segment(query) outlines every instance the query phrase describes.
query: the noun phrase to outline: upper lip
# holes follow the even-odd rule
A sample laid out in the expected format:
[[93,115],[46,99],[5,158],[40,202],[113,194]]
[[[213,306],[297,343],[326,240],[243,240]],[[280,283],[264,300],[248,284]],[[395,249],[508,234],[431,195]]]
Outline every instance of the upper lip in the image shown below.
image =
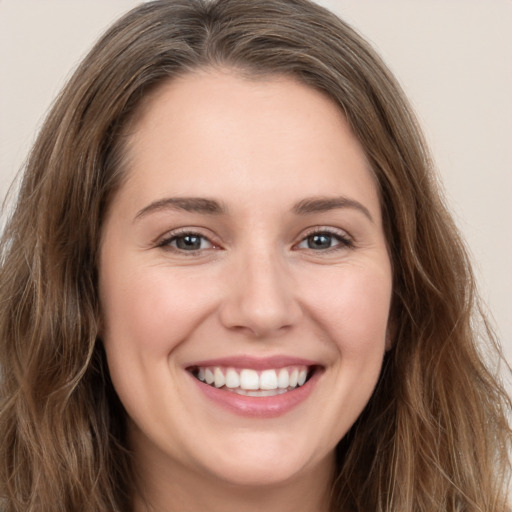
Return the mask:
[[283,355],[278,355],[267,357],[257,357],[245,355],[237,356],[223,357],[192,362],[186,365],[186,368],[201,367],[213,367],[215,366],[222,367],[245,368],[257,370],[263,370],[279,368],[291,366],[321,366],[318,362],[298,357]]

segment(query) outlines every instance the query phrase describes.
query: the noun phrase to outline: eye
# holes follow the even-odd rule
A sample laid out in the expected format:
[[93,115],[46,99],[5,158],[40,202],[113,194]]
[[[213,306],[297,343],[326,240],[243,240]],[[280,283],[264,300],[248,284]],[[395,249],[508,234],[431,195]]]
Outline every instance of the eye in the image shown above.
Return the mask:
[[345,248],[349,247],[353,247],[353,241],[343,234],[326,230],[314,232],[305,237],[296,247],[300,249],[307,249],[317,251],[322,251]]
[[214,244],[206,237],[200,234],[192,232],[184,232],[172,235],[158,244],[160,247],[173,249],[178,251],[193,252],[213,248]]

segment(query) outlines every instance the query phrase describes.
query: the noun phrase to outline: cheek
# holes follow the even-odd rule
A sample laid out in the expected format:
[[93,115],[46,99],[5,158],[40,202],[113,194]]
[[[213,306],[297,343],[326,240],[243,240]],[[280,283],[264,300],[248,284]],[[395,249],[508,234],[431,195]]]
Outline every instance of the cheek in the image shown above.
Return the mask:
[[186,338],[192,328],[208,310],[208,297],[204,294],[204,290],[193,276],[160,266],[149,267],[130,265],[131,272],[123,272],[120,265],[106,273],[108,278],[101,281],[100,292],[105,343],[113,350],[120,349],[144,353],[148,357],[165,355]]
[[330,365],[325,377],[329,379],[329,392],[320,396],[319,401],[328,418],[329,435],[325,435],[325,440],[340,441],[360,415],[375,389],[381,370],[384,355],[392,286],[391,275],[385,260],[381,265],[363,265],[349,264],[326,270],[324,275],[317,274],[316,286],[307,285],[302,295],[309,297],[307,305],[310,314],[319,330],[317,338],[330,348]]
[[386,271],[386,265],[380,267],[371,267],[349,266],[337,269],[325,281],[327,286],[323,287],[323,293],[318,286],[308,290],[306,295],[310,297],[309,304],[312,314],[328,333],[330,338],[334,343],[344,359],[356,358],[365,355],[379,354],[384,346],[386,339],[392,288],[391,281],[391,273]]
[[186,341],[204,316],[212,299],[205,296],[198,279],[162,265],[146,265],[127,261],[116,261],[114,265],[103,267],[105,271],[100,283],[100,294],[103,329],[102,335],[110,373],[115,388],[130,417],[138,424],[144,424],[144,417],[150,417],[161,408],[160,400],[171,405],[175,395],[174,380],[168,378],[177,371],[170,362],[170,357],[181,343]]

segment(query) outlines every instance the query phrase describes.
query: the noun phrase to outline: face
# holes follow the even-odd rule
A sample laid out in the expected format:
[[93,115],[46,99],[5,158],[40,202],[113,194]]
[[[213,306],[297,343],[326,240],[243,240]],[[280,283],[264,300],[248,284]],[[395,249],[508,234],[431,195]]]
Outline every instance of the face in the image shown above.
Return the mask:
[[382,225],[377,188],[365,156],[339,109],[321,93],[285,77],[248,80],[229,72],[200,71],[164,84],[145,104],[130,138],[126,180],[114,198],[104,223],[100,260],[100,297],[102,309],[102,337],[114,386],[128,414],[130,439],[136,456],[150,468],[242,485],[273,484],[322,477],[332,471],[334,448],[364,409],[378,380],[386,345],[392,276]]

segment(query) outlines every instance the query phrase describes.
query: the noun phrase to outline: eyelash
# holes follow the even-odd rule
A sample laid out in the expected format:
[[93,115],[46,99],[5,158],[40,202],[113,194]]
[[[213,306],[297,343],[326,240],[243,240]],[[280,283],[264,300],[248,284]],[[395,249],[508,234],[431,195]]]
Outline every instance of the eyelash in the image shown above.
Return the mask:
[[312,237],[322,235],[335,239],[339,242],[335,245],[318,251],[314,249],[308,248],[308,250],[315,252],[322,252],[322,253],[354,248],[354,241],[348,236],[346,232],[337,229],[331,228],[317,227],[311,231],[306,234],[296,246],[297,246],[305,242]]
[[[220,248],[207,237],[198,232],[184,228],[184,229],[173,233],[169,236],[157,243],[157,247],[177,252],[181,254],[196,255],[204,250],[215,249]],[[313,237],[322,235],[338,241],[334,246],[316,250],[309,247],[303,249],[319,253],[328,253],[345,249],[350,249],[354,247],[354,241],[343,231],[332,228],[322,228],[318,227],[308,233],[296,244],[292,247],[299,247],[301,243],[306,243]],[[187,237],[195,237],[201,239],[202,241],[206,240],[211,247],[188,250],[171,245],[181,239]]]
[[184,228],[184,229],[178,231],[173,233],[169,236],[157,243],[157,246],[166,250],[171,250],[183,254],[195,255],[206,248],[201,248],[192,250],[188,250],[182,249],[176,246],[170,245],[174,242],[176,242],[180,239],[184,239],[186,237],[196,237],[202,240],[202,241],[206,240],[212,246],[207,249],[217,248],[216,244],[209,239],[209,238],[198,232]]

